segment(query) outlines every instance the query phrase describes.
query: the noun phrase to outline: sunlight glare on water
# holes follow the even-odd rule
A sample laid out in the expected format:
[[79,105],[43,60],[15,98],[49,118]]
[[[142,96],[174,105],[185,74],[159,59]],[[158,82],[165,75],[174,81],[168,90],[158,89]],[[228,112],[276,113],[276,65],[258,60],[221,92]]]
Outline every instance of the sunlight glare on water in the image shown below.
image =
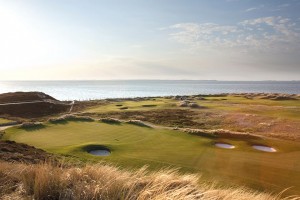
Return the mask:
[[300,93],[300,81],[283,82],[281,81],[265,81],[255,82],[247,81],[243,82],[239,81],[207,81],[185,80],[129,80],[127,81],[123,80],[115,81],[111,80],[107,81],[101,81],[0,81],[0,93],[22,91],[36,91],[43,92],[59,100],[86,100],[112,98],[123,98],[146,97],[163,96],[209,94],[253,92],[285,93],[294,94]]

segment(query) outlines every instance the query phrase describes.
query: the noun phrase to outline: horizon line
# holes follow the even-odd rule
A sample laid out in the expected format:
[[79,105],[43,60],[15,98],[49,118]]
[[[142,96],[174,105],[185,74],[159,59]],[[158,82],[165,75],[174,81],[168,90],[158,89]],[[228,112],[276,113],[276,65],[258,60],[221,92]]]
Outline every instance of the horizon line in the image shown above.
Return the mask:
[[29,79],[27,80],[0,80],[0,82],[13,81],[215,81],[215,82],[219,81],[230,82],[228,81],[241,82],[281,82],[300,82],[300,80],[222,80],[204,79],[57,79],[59,80],[51,79],[38,80],[40,79],[33,80],[35,79],[29,80]]

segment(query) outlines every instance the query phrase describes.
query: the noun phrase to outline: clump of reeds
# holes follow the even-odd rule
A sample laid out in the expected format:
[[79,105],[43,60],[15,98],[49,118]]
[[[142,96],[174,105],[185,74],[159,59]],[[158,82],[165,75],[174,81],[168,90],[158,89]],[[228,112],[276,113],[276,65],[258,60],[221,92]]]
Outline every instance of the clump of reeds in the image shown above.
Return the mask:
[[254,139],[259,138],[258,136],[250,134],[251,133],[243,132],[239,132],[227,130],[221,129],[205,130],[207,129],[199,129],[183,128],[181,130],[190,134],[202,136],[211,137],[216,137],[233,138],[246,138],[250,139],[250,138]]
[[71,114],[66,114],[68,115],[64,115],[56,118],[52,118],[48,119],[49,122],[54,123],[64,122],[69,120],[73,121],[71,120],[76,121],[94,121],[94,119],[90,117],[86,116],[79,116]]
[[[183,199],[187,200],[206,199],[214,200],[227,199],[275,200],[284,199],[279,195],[275,196],[265,193],[257,192],[244,188],[218,188],[214,185],[209,185],[202,181],[198,175],[188,174],[183,175],[174,170],[163,170],[151,172],[143,168],[133,171],[120,170],[116,167],[104,164],[88,165],[81,167],[72,166],[65,167],[48,164],[29,165],[0,162],[0,199],[5,196],[12,199],[60,200],[75,200],[79,199],[86,200],[109,200],[113,199],[134,200],[146,200],[150,199],[159,200],[163,199],[178,200]],[[287,199],[296,199],[297,197],[284,198]]]
[[43,126],[43,123],[39,122],[24,122],[19,126],[22,128],[32,128],[36,127]]
[[115,118],[111,118],[107,117],[108,118],[103,118],[99,119],[99,121],[110,124],[119,124],[123,122],[120,120]]
[[140,120],[129,120],[127,121],[126,122],[126,123],[135,125],[139,126],[152,128],[153,127],[149,124]]

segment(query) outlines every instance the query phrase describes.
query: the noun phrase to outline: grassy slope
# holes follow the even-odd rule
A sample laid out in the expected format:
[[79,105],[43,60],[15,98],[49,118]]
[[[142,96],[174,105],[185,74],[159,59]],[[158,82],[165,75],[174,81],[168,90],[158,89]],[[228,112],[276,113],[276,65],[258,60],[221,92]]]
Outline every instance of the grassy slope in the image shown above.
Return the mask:
[[[276,116],[285,117],[293,119],[300,119],[300,100],[288,100],[280,101],[255,98],[257,99],[247,99],[243,97],[228,96],[226,97],[206,97],[205,100],[193,100],[200,105],[212,110],[216,111],[218,110],[222,111],[243,112],[247,113],[247,112],[266,115],[267,116]],[[176,104],[180,101],[178,100],[169,99],[161,98],[157,98],[153,101],[149,100],[145,101],[131,101],[111,102],[106,105],[96,106],[86,109],[85,112],[95,112],[101,113],[119,111],[124,111],[147,110],[169,108],[176,108]],[[155,105],[152,107],[143,107],[146,105]],[[119,109],[123,107],[128,107],[128,109]],[[251,107],[256,108],[260,109],[251,109]]]
[[208,184],[199,176],[190,174],[182,175],[173,170],[162,170],[154,172],[150,172],[142,168],[142,169],[131,171],[126,171],[110,166],[102,164],[94,165],[87,165],[79,168],[74,166],[66,168],[54,166],[50,164],[29,165],[0,162],[0,199],[70,199],[93,200],[97,199],[106,200],[116,199],[129,200],[137,199],[142,200],[180,199],[191,200],[207,199],[214,200],[226,199],[237,200],[243,199],[260,200],[291,200],[291,198],[282,198],[282,196],[274,196],[264,193],[258,193],[252,190],[246,190],[240,187],[232,188],[228,186],[225,188],[221,188],[215,185]]
[[0,118],[0,126],[1,124],[5,124],[13,121],[5,119],[3,119],[5,118]]
[[[300,144],[286,141],[272,140],[257,141],[255,142],[271,145],[278,149],[279,153],[267,153],[256,151],[249,146],[250,141],[224,140],[237,146],[235,150],[218,149],[213,146],[214,141],[210,139],[191,135],[177,131],[162,129],[153,129],[124,124],[120,125],[113,125],[97,122],[69,122],[66,124],[47,124],[45,128],[34,130],[25,130],[17,128],[8,129],[4,138],[33,145],[40,148],[56,153],[76,156],[84,160],[98,161],[103,160],[115,163],[127,167],[139,167],[146,164],[150,165],[150,169],[157,169],[165,166],[180,167],[184,171],[198,172],[203,173],[204,178],[214,178],[225,182],[240,183],[245,184],[260,189],[270,189],[277,192],[291,186],[296,186],[292,189],[299,194],[300,190]],[[98,157],[90,155],[83,151],[84,147],[91,144],[99,144],[108,146],[112,151],[111,157]]]
[[[211,129],[217,129],[221,128],[235,131],[248,132],[265,136],[291,140],[295,140],[300,141],[300,100],[276,100],[262,99],[258,96],[253,99],[247,99],[244,97],[227,95],[226,97],[205,97],[205,100],[193,100],[203,107],[199,109],[195,109],[177,106],[179,100],[168,99],[164,98],[156,98],[155,100],[139,101],[106,102],[105,105],[101,105],[90,107],[85,110],[86,114],[90,114],[108,117],[110,116],[118,118],[128,119],[132,118],[139,119],[161,125],[198,128]],[[152,107],[143,107],[143,105],[157,105]],[[176,116],[171,114],[171,110],[176,111]],[[128,107],[128,109],[120,109],[120,107]],[[184,110],[181,114],[177,111]]]

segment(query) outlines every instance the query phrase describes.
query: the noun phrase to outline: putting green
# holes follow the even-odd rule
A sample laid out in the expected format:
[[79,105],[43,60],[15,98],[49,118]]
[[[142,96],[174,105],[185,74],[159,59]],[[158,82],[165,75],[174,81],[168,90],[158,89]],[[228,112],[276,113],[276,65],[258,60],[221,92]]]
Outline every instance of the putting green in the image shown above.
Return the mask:
[[[215,179],[222,183],[245,184],[256,189],[269,190],[276,192],[281,191],[288,187],[292,187],[291,192],[300,194],[300,147],[299,143],[293,142],[274,140],[247,141],[223,139],[219,140],[191,135],[179,131],[164,129],[142,127],[128,124],[122,124],[116,125],[99,122],[88,122],[70,121],[63,124],[55,124],[47,123],[43,126],[28,129],[20,128],[9,128],[3,138],[29,144],[46,150],[50,152],[67,155],[75,156],[84,161],[98,161],[103,160],[118,164],[122,167],[139,167],[145,165],[149,165],[150,169],[156,169],[167,166],[178,167],[185,171],[202,173],[204,178]],[[110,150],[111,154],[105,157],[90,155],[86,149],[94,145],[101,145],[106,147]],[[251,147],[251,144],[262,144],[273,147],[279,152],[269,153],[256,150]],[[214,142],[222,142],[234,145],[235,149],[225,149],[216,147]]]

